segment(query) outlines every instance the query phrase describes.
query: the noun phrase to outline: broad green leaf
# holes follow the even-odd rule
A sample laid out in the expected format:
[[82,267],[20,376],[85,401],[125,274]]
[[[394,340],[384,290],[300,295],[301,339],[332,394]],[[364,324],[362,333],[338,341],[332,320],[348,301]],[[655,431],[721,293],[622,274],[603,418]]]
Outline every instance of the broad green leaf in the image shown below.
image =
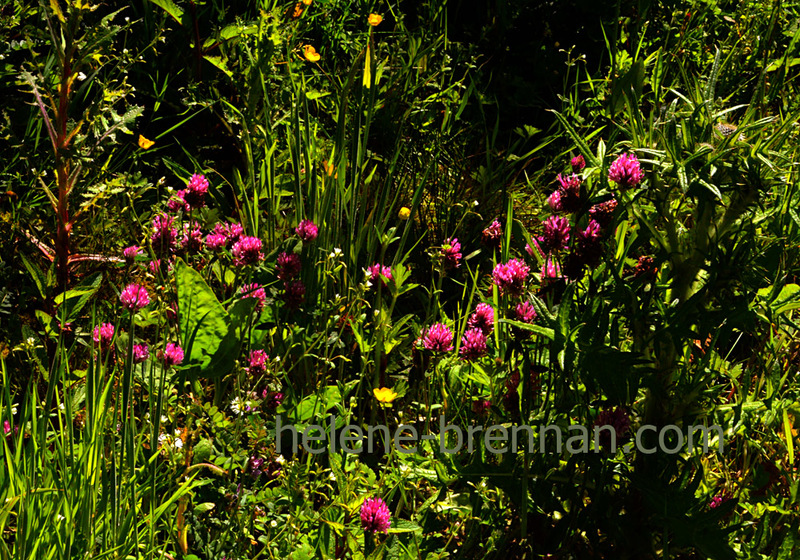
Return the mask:
[[165,11],[180,24],[182,24],[183,10],[172,2],[172,0],[149,0],[154,4],[160,7]]
[[239,352],[241,343],[240,331],[248,319],[255,301],[253,297],[240,300],[233,305],[229,315],[199,273],[188,266],[179,258],[176,268],[176,279],[178,295],[179,317],[184,351],[186,355],[186,363],[194,366],[193,373],[208,377],[214,377],[227,374],[233,366]]

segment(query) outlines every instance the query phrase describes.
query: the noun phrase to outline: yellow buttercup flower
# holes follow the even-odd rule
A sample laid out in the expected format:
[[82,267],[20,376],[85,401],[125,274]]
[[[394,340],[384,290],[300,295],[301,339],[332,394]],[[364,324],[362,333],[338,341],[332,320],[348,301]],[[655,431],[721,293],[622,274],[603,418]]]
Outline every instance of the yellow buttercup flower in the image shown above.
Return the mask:
[[370,14],[368,17],[368,24],[374,27],[378,25],[382,22],[383,19],[381,15],[375,14]]
[[373,393],[376,399],[381,403],[388,404],[392,402],[399,395],[389,388],[383,387],[379,389],[377,388],[373,389]]
[[317,62],[321,57],[316,51],[314,47],[310,45],[305,45],[303,48],[305,57],[308,61],[313,62]]
[[407,207],[401,207],[401,208],[398,213],[398,217],[402,220],[406,220],[410,218],[411,210]]
[[153,141],[148,139],[142,135],[140,133],[138,140],[139,147],[145,150],[146,150],[153,146],[156,143]]
[[308,6],[312,4],[312,0],[302,0],[303,4],[306,4],[304,5]]

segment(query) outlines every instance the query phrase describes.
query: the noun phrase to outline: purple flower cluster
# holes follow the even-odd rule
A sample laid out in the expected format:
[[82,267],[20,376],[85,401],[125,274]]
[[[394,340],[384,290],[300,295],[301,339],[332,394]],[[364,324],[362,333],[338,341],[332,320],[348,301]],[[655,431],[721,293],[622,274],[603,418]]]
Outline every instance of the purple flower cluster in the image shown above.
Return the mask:
[[480,328],[472,328],[465,332],[461,340],[461,346],[459,352],[460,357],[467,361],[474,361],[485,355],[487,350],[487,341],[486,336]]
[[101,350],[107,350],[114,336],[115,328],[113,324],[109,323],[103,323],[95,327],[93,331],[93,341],[98,344]]
[[552,211],[557,212],[563,211],[569,213],[575,212],[579,210],[581,206],[581,196],[580,192],[581,186],[581,179],[574,173],[566,177],[560,174],[556,177],[560,186],[549,196],[547,201]]
[[204,175],[197,174],[193,174],[190,179],[184,192],[183,198],[188,206],[192,209],[197,209],[202,208],[205,204],[205,197],[209,188],[209,183]]
[[630,154],[626,153],[621,155],[613,162],[609,168],[608,179],[616,183],[622,189],[627,189],[638,185],[644,177],[639,161],[635,154]]
[[251,350],[249,357],[249,365],[248,370],[251,375],[256,376],[262,375],[266,372],[266,368],[269,357],[264,350]]
[[137,284],[129,284],[122,292],[120,296],[121,303],[124,308],[130,311],[136,311],[145,307],[150,303],[149,295],[145,287]]
[[585,168],[586,164],[583,155],[579,155],[572,158],[570,162],[571,167],[574,173],[579,172]]
[[461,250],[461,244],[459,243],[457,238],[448,238],[441,247],[441,252],[446,268],[458,268],[460,265],[460,261],[462,257]]
[[483,230],[481,235],[482,241],[488,248],[497,249],[501,248],[503,232],[501,224],[495,219],[488,227]]
[[544,253],[566,249],[569,243],[570,235],[570,228],[568,219],[560,216],[551,216],[544,221],[544,228],[543,235],[537,239],[540,246]]
[[288,281],[284,282],[284,302],[287,307],[291,309],[296,309],[303,303],[305,296],[306,289],[303,283],[297,279],[293,281]]
[[134,262],[137,256],[142,254],[141,248],[137,245],[133,245],[128,247],[123,250],[123,256],[129,264]]
[[295,233],[301,238],[304,243],[309,243],[314,241],[318,236],[318,228],[312,221],[308,220],[302,220],[295,229]]
[[494,283],[500,290],[502,294],[509,294],[515,297],[521,296],[525,287],[525,282],[530,269],[522,260],[512,259],[506,263],[497,265],[493,271],[493,279]]
[[478,329],[482,331],[485,336],[489,336],[493,332],[494,326],[494,309],[488,304],[484,303],[480,303],[468,320],[467,325],[468,329]]
[[363,528],[366,532],[377,533],[375,532],[387,533],[391,525],[391,514],[385,502],[380,498],[368,498],[363,503],[360,512],[361,523]]
[[387,281],[392,281],[393,279],[390,267],[375,263],[367,268],[367,271],[370,276],[370,281],[373,285],[377,284],[378,280],[381,280],[384,286],[387,285]]
[[161,359],[163,359],[165,365],[168,367],[181,364],[184,358],[184,351],[179,345],[172,343],[167,343],[164,351],[159,353]]
[[422,343],[424,348],[429,351],[440,352],[450,352],[453,348],[453,333],[447,326],[441,323],[435,323],[429,327],[423,332],[422,339]]
[[243,298],[255,298],[257,301],[254,309],[256,313],[260,313],[263,309],[266,302],[266,294],[264,288],[257,283],[250,283],[242,286],[239,291]]
[[173,252],[175,245],[177,235],[177,231],[174,226],[174,218],[166,214],[159,214],[153,220],[153,233],[151,236],[151,241],[154,251],[160,255],[167,255]]
[[217,223],[212,231],[206,238],[206,247],[212,251],[217,251],[223,248],[229,248],[240,239],[244,232],[243,227],[237,223],[227,224],[229,223]]
[[142,363],[148,359],[149,355],[149,347],[145,344],[135,344],[133,347],[133,363],[136,364]]
[[[520,322],[529,324],[534,322],[537,316],[534,306],[528,300],[517,305],[514,312],[515,314],[515,320]],[[519,339],[527,339],[531,337],[531,331],[520,328],[512,328],[512,334]]]
[[609,226],[613,220],[615,211],[618,204],[616,200],[613,198],[604,202],[596,204],[589,209],[590,218],[597,222],[603,229]]
[[302,264],[299,255],[292,253],[283,252],[277,257],[276,270],[276,274],[279,279],[286,282],[297,276],[301,272]]
[[234,243],[231,252],[236,266],[243,266],[255,264],[264,259],[264,255],[262,251],[263,244],[260,238],[248,236],[244,236]]
[[202,250],[203,244],[202,233],[200,229],[200,224],[194,221],[191,225],[187,223],[183,223],[183,235],[181,241],[181,249],[188,253],[196,253]]

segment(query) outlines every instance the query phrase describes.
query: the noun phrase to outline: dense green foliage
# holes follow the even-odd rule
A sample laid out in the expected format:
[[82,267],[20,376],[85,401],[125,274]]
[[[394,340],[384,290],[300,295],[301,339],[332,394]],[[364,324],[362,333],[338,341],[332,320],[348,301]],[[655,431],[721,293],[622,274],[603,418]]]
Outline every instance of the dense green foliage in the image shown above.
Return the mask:
[[[305,0],[299,2],[156,0],[98,4],[77,0],[8,0],[0,10],[0,366],[1,370],[0,559],[491,558],[755,558],[790,559],[800,554],[797,435],[800,357],[800,193],[798,189],[800,6],[797,2],[545,2]],[[432,438],[410,453],[387,444],[352,455],[337,447],[318,454],[277,444],[277,424],[330,432],[333,426],[409,426]],[[497,454],[481,441],[470,450],[442,426],[560,426],[565,448],[510,447]],[[577,454],[572,429],[611,425],[619,448],[600,438]],[[676,438],[699,425],[720,427],[706,451]],[[365,499],[382,498],[392,524],[382,532],[383,510]]]

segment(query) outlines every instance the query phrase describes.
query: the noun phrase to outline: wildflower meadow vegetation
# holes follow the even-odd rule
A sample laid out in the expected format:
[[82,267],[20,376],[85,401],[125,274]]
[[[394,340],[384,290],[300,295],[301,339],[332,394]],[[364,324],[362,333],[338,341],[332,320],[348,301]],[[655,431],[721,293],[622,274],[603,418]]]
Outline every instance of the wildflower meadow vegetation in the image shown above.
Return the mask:
[[0,508],[0,559],[242,560],[248,559],[791,559],[800,557],[800,384],[800,193],[798,188],[800,3],[710,0],[586,2],[450,0],[6,0],[0,4]]

